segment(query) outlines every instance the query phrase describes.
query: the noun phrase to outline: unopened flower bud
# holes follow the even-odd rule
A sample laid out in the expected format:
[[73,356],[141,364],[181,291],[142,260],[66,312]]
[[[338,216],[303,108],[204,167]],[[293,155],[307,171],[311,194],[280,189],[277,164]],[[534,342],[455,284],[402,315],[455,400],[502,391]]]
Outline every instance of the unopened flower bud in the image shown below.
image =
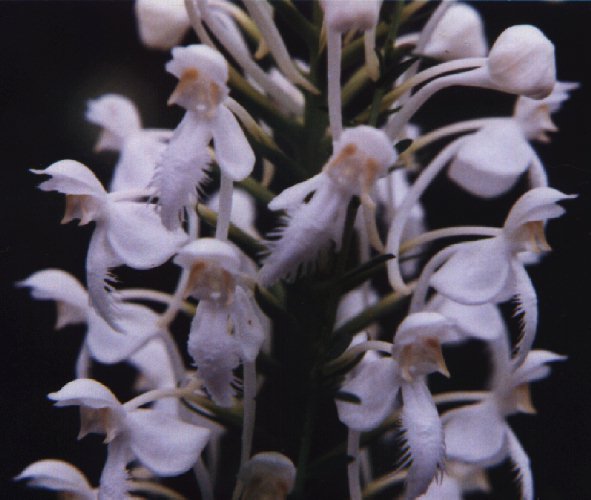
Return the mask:
[[488,61],[488,67],[491,80],[503,91],[523,95],[536,99],[541,99],[549,95],[552,91],[556,82],[556,75],[554,46],[539,29],[530,25],[517,25],[508,28],[500,34],[490,51]]
[[466,4],[455,4],[449,8],[434,30],[423,52],[427,56],[443,60],[449,60],[472,57],[484,57],[487,51],[487,47],[481,18],[476,10]]
[[136,14],[140,38],[145,45],[151,48],[166,50],[178,45],[181,40],[189,28],[190,24],[183,0],[137,0],[136,5]]

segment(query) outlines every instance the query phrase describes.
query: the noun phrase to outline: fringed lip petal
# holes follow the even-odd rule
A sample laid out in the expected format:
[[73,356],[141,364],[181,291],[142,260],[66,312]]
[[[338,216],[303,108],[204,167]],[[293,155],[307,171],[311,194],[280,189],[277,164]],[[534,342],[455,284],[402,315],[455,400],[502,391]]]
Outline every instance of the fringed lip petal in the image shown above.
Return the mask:
[[74,494],[78,500],[96,500],[96,495],[86,478],[76,467],[62,460],[46,459],[33,463],[24,469],[15,479],[18,480],[28,480],[30,486],[49,489],[60,492],[66,492]]
[[352,394],[360,399],[360,403],[337,400],[336,404],[340,420],[351,429],[358,431],[367,431],[375,428],[393,411],[400,384],[397,365],[392,359],[382,358],[363,364],[357,374],[342,385],[341,391]]
[[234,115],[223,105],[218,108],[216,116],[212,119],[212,131],[214,147],[217,161],[222,171],[234,181],[239,181],[244,179],[251,173],[255,163],[256,158],[243,131]]
[[210,436],[210,430],[183,422],[171,416],[152,410],[145,410],[139,409],[128,413],[127,424],[130,435],[130,445],[131,449],[140,462],[156,474],[163,476],[170,476],[177,475],[191,468],[198,459]]
[[509,458],[513,463],[520,489],[521,500],[533,500],[534,498],[533,478],[529,458],[514,433],[508,428],[507,437],[507,441]]
[[437,410],[424,380],[418,380],[411,383],[404,383],[401,387],[403,403],[402,408],[402,425],[404,429],[404,435],[411,461],[406,480],[405,498],[409,500],[414,499],[426,492],[431,482],[436,475],[438,471],[442,469],[445,455],[443,431]]

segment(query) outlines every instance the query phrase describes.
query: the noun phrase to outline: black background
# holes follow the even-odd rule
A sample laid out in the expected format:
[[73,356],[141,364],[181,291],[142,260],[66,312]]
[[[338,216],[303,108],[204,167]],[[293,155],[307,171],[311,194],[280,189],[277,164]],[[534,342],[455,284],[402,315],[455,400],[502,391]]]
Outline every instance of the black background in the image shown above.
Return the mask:
[[[138,103],[146,126],[174,128],[182,112],[164,105],[175,81],[162,68],[169,54],[144,50],[137,38],[131,1],[0,2],[0,227],[1,409],[3,420],[0,465],[0,498],[51,498],[45,493],[28,490],[9,481],[28,464],[42,458],[64,458],[78,465],[96,485],[103,457],[98,437],[76,442],[78,419],[74,411],[53,409],[46,397],[72,378],[74,361],[83,331],[71,327],[59,332],[53,332],[54,310],[52,303],[32,301],[23,290],[14,289],[14,283],[41,269],[58,266],[83,278],[84,255],[91,228],[58,225],[63,211],[63,198],[34,189],[40,179],[27,172],[31,168],[41,169],[62,158],[74,158],[90,166],[102,180],[108,180],[114,157],[92,153],[97,130],[83,120],[86,100],[110,91],[125,94]],[[560,128],[551,145],[536,147],[547,167],[551,184],[564,192],[580,194],[578,199],[569,203],[567,216],[549,226],[548,239],[555,250],[531,274],[539,294],[541,323],[536,345],[570,356],[567,362],[555,367],[552,377],[532,389],[539,416],[516,416],[510,421],[532,460],[537,496],[542,499],[589,499],[587,483],[591,469],[590,389],[591,279],[588,262],[591,255],[589,196],[591,190],[589,76],[591,41],[591,4],[583,2],[480,2],[475,4],[484,16],[489,41],[511,24],[531,23],[541,28],[556,45],[559,79],[583,83],[555,119]],[[418,117],[427,128],[476,114],[497,114],[510,112],[510,101],[488,92],[453,90],[436,97]],[[493,208],[438,183],[428,194],[426,203],[435,208],[430,220],[434,227],[452,223],[501,223],[507,210],[495,207],[511,202],[502,200]],[[508,498],[502,492],[494,498]]]

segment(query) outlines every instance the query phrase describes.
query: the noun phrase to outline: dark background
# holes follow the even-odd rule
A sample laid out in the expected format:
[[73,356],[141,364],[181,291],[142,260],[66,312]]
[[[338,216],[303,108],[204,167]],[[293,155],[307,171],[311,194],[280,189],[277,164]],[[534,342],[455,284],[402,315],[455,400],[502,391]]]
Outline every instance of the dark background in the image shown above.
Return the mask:
[[[43,268],[63,268],[82,278],[86,246],[91,229],[59,225],[63,207],[63,197],[34,189],[40,179],[27,172],[31,168],[42,169],[55,161],[70,157],[89,165],[103,181],[108,180],[114,157],[92,153],[97,130],[83,120],[86,101],[107,92],[123,93],[139,103],[145,126],[174,128],[182,112],[164,105],[175,81],[162,68],[169,54],[145,50],[138,41],[131,2],[85,1],[7,2],[0,2],[0,238],[1,400],[3,441],[0,445],[0,498],[51,498],[46,493],[33,491],[9,481],[29,463],[42,458],[63,458],[77,464],[96,485],[103,457],[99,438],[91,437],[77,443],[78,417],[74,411],[53,409],[45,396],[73,378],[73,365],[83,330],[71,327],[59,332],[51,331],[55,316],[53,304],[31,300],[23,290],[14,289],[14,283]],[[510,422],[532,460],[537,496],[542,499],[589,499],[587,483],[591,473],[590,366],[591,307],[589,258],[591,254],[589,195],[591,191],[589,77],[591,29],[591,4],[583,2],[480,2],[475,5],[483,14],[490,42],[508,25],[526,23],[537,24],[556,45],[559,79],[583,83],[556,118],[560,131],[549,146],[536,147],[547,167],[552,186],[568,193],[578,193],[580,198],[568,204],[568,214],[548,227],[548,238],[555,251],[530,272],[539,294],[541,320],[536,346],[569,355],[568,362],[555,366],[552,376],[532,389],[539,416],[516,416]],[[440,125],[468,115],[509,113],[511,100],[488,93],[452,90],[437,97],[418,118],[427,127]],[[488,208],[457,191],[437,185],[428,193],[427,204],[439,208],[430,219],[432,226],[476,221],[501,224],[507,210]]]

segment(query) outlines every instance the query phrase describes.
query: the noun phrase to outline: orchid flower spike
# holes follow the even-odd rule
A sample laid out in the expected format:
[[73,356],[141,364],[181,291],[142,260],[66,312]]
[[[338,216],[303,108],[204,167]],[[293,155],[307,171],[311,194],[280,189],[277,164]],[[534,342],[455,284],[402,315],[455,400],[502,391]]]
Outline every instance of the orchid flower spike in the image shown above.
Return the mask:
[[506,220],[501,233],[496,237],[475,241],[456,244],[445,249],[433,258],[434,263],[446,261],[432,276],[426,275],[420,279],[430,279],[430,283],[438,292],[455,301],[465,304],[479,304],[504,302],[515,296],[518,303],[518,312],[522,314],[522,331],[516,358],[517,365],[523,361],[534,340],[537,324],[537,300],[535,291],[525,269],[522,259],[526,252],[539,252],[551,250],[544,236],[544,224],[546,220],[561,216],[565,210],[556,202],[574,197],[551,188],[537,188],[527,192],[514,204]]
[[242,500],[256,500],[260,499],[285,500],[287,496],[293,489],[295,482],[296,470],[292,461],[283,454],[276,452],[262,452],[255,455],[243,465],[238,475],[238,479],[242,485]]
[[333,141],[339,141],[342,131],[341,90],[341,52],[342,34],[351,30],[360,30],[365,32],[365,43],[366,65],[368,73],[375,81],[379,75],[379,62],[375,53],[375,31],[379,18],[379,13],[382,0],[366,0],[362,1],[352,0],[339,1],[329,0],[322,0],[321,4],[323,8],[325,17],[324,21],[327,31],[327,47],[328,69],[327,77],[328,85],[328,102],[330,127]]
[[[436,92],[450,86],[472,86],[492,89],[542,100],[551,93],[556,81],[556,72],[554,52],[554,46],[539,29],[529,25],[517,25],[508,28],[499,35],[486,58],[466,58],[443,63],[424,72],[424,78],[433,79],[415,93],[389,121],[385,128],[389,137],[396,138],[406,124],[423,103]],[[467,70],[449,75],[449,71],[458,71],[462,69]],[[434,78],[441,74],[445,75],[438,78]],[[415,79],[422,75],[418,74]]]
[[32,170],[33,173],[52,176],[38,187],[44,191],[57,191],[66,195],[66,209],[62,224],[78,218],[81,226],[95,220],[96,226],[90,241],[86,262],[87,282],[91,304],[100,316],[115,329],[121,331],[121,312],[118,307],[116,294],[110,283],[110,269],[124,264],[137,269],[148,269],[161,265],[173,255],[177,249],[187,238],[182,230],[169,231],[164,228],[153,207],[142,202],[126,201],[122,192],[107,193],[93,173],[84,165],[73,160],[63,160],[55,163],[44,170]]
[[400,325],[394,338],[391,358],[381,358],[365,363],[356,375],[344,384],[340,390],[355,396],[360,400],[359,404],[337,400],[338,417],[350,428],[359,431],[366,431],[376,428],[398,405],[398,394],[401,394],[402,401],[401,416],[411,464],[407,476],[406,499],[415,498],[425,492],[438,470],[442,469],[444,452],[443,433],[436,408],[426,383],[426,376],[436,371],[448,375],[441,351],[441,343],[453,339],[456,334],[453,322],[435,312],[422,312],[409,315]]
[[151,471],[160,476],[174,476],[186,471],[197,461],[209,438],[210,431],[181,421],[170,415],[150,409],[140,409],[128,404],[122,405],[108,388],[93,379],[77,379],[67,384],[57,392],[49,394],[49,398],[56,402],[56,406],[80,406],[81,414],[80,438],[89,433],[100,433],[106,435],[105,441],[108,445],[107,459],[101,476],[99,492],[100,498],[122,498],[127,490],[126,483],[127,474],[126,465],[135,458]]
[[422,53],[423,55],[444,61],[472,57],[485,57],[487,53],[487,47],[482,20],[478,12],[471,6],[461,3],[453,3],[446,11],[435,27]]
[[498,464],[508,456],[513,462],[519,475],[522,499],[533,500],[533,482],[528,458],[517,438],[506,422],[506,417],[518,412],[535,413],[529,391],[529,383],[546,377],[551,372],[547,364],[565,359],[563,356],[547,351],[536,350],[529,352],[522,365],[516,368],[511,362],[507,338],[501,338],[491,344],[494,354],[494,367],[492,391],[488,397],[481,402],[450,411],[443,415],[442,419],[444,426],[446,452],[448,459],[486,467]]
[[[340,247],[347,208],[352,196],[360,196],[366,227],[372,243],[377,249],[383,249],[377,230],[375,218],[375,203],[372,198],[372,191],[379,177],[386,175],[388,167],[394,163],[396,155],[392,144],[381,130],[366,126],[359,126],[344,131],[340,139],[334,145],[333,153],[320,174],[285,190],[272,200],[269,205],[270,210],[286,210],[289,217],[287,227],[279,229],[280,239],[270,243],[271,253],[266,259],[259,275],[262,284],[271,284],[283,277],[294,278],[300,267],[312,263],[321,251],[325,250],[331,242]],[[310,201],[305,199],[314,192]]]
[[253,299],[241,281],[241,263],[238,249],[229,243],[210,238],[202,238],[183,247],[173,261],[182,267],[191,270],[185,294],[200,300],[192,323],[188,343],[188,351],[198,368],[198,373],[211,397],[218,405],[231,406],[233,393],[232,384],[234,379],[233,371],[241,362],[254,363],[264,338],[264,330],[260,318],[260,312]]
[[[248,176],[254,167],[255,156],[237,120],[224,103],[229,93],[227,86],[228,68],[226,61],[220,53],[204,45],[193,45],[186,47],[178,47],[172,50],[173,58],[166,65],[167,70],[180,80],[168,102],[178,104],[187,110],[159,162],[152,182],[159,200],[162,220],[167,228],[179,227],[182,209],[195,203],[195,189],[206,180],[205,170],[209,162],[208,143],[213,139],[215,158],[224,176],[232,181],[241,180]],[[229,217],[231,206],[224,206],[224,212]]]
[[30,487],[43,488],[65,494],[73,500],[98,500],[98,491],[91,486],[85,476],[74,466],[61,460],[45,459],[33,463],[24,469],[15,479],[18,480],[27,480]]
[[166,146],[166,142],[173,133],[169,130],[142,129],[138,112],[133,103],[128,99],[122,96],[114,94],[106,94],[94,100],[89,101],[86,116],[87,120],[101,127],[101,134],[95,147],[95,151],[111,150],[120,152],[119,159],[114,171],[110,186],[111,191],[117,191],[129,189],[146,188],[153,174],[156,163]]

